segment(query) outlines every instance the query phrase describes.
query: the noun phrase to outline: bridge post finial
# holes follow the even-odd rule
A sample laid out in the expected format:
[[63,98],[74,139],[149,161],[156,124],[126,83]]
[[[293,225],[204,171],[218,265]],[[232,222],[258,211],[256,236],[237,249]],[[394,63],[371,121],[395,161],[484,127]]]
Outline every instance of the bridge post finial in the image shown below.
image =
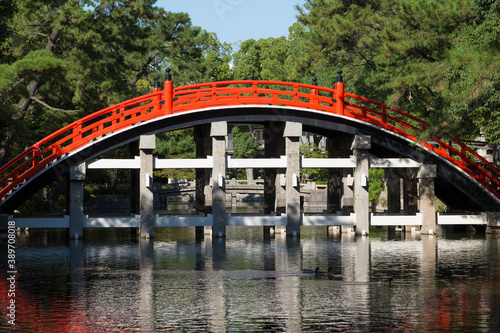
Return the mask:
[[345,111],[345,103],[344,86],[342,74],[342,70],[339,69],[337,72],[338,73],[337,77],[337,81],[335,85],[336,95],[336,113],[339,114],[343,115]]
[[317,86],[318,84],[317,79],[313,73],[312,84],[312,85]]
[[164,94],[163,99],[164,99],[166,103],[165,110],[165,114],[172,114],[173,106],[173,84],[172,79],[171,70],[172,69],[168,68],[166,70],[164,86]]
[[337,83],[343,82],[342,71],[340,68],[337,72],[338,76],[337,74]]
[[167,68],[166,71],[165,77],[165,81],[172,81],[171,69],[169,68]]
[[159,76],[155,76],[154,84],[154,88],[157,90],[155,91],[159,90],[160,86],[159,80]]

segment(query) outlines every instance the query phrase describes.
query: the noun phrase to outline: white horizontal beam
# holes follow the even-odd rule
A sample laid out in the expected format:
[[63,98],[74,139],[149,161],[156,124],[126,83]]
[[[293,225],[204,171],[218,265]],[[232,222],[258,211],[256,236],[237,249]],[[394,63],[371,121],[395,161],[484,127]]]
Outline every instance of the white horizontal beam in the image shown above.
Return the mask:
[[[227,214],[227,226],[274,226],[278,225],[287,226],[287,218],[284,214],[280,216],[262,215],[235,215]],[[213,226],[213,215],[204,216],[161,216],[155,215],[155,227],[178,227]],[[61,217],[19,217],[9,216],[9,220],[15,221],[17,228],[69,228],[69,215]],[[88,228],[133,228],[140,227],[140,214],[133,217],[97,217],[93,218],[85,217],[83,227]],[[302,221],[301,225],[308,226],[355,226],[355,214],[352,213],[348,216],[334,215],[306,215],[302,214]],[[370,217],[370,225],[375,226],[387,226],[422,225],[422,216],[419,212],[415,215],[375,215],[372,213]],[[486,212],[479,215],[442,215],[437,213],[437,225],[487,225],[488,216]]]
[[156,157],[154,158],[153,167],[155,169],[180,169],[213,168],[213,156],[207,156],[207,158],[187,159],[160,159]]
[[[153,169],[170,169],[213,168],[213,160],[212,156],[207,156],[207,158],[193,159],[160,159],[154,156]],[[140,169],[140,157],[137,156],[133,159],[100,159],[91,161],[87,163],[87,169]]]
[[307,226],[355,226],[355,215],[356,214],[352,213],[348,216],[336,215],[302,215],[302,225]]
[[227,214],[227,225],[230,226],[277,226],[275,225],[283,226],[287,226],[287,216],[283,214],[284,215],[278,216],[265,215],[255,216],[250,215],[242,216],[234,216],[230,214]]
[[356,164],[354,157],[346,158],[306,158],[301,155],[300,164],[300,168],[354,168]]
[[69,215],[65,215],[62,217],[30,217],[24,218],[9,216],[9,221],[15,221],[16,228],[69,228],[70,222],[69,224],[69,219],[70,219]]
[[136,215],[133,217],[102,217],[90,218],[87,216],[84,220],[83,227],[86,228],[108,228],[106,227],[115,228],[136,228],[140,227],[140,215]]
[[184,227],[207,226],[213,226],[213,215],[209,215],[205,216],[161,216],[155,215],[155,224],[154,222],[155,227]]
[[[154,156],[153,169],[182,169],[213,168],[213,156],[208,156],[207,158],[185,159],[160,159]],[[235,159],[227,155],[227,168],[286,168],[287,164],[287,156],[282,156],[279,158]],[[355,159],[352,155],[350,158],[307,158],[300,156],[300,168],[355,168]],[[133,159],[100,159],[91,161],[86,164],[88,169],[140,169],[140,157],[137,156]],[[419,168],[420,164],[410,159],[398,158],[389,158],[385,159],[371,158],[370,167],[375,168]]]
[[140,169],[140,157],[136,156],[135,159],[99,159],[87,162],[86,168],[88,169]]
[[437,224],[440,225],[487,225],[488,219],[487,213],[483,213],[480,215],[442,215],[438,213],[437,216]]
[[416,225],[422,225],[422,216],[419,212],[415,215],[374,215],[372,212],[370,215],[370,225],[375,226],[402,226],[407,225],[411,226]]
[[287,156],[282,156],[279,158],[265,158],[243,159],[235,159],[227,155],[227,168],[287,168]]

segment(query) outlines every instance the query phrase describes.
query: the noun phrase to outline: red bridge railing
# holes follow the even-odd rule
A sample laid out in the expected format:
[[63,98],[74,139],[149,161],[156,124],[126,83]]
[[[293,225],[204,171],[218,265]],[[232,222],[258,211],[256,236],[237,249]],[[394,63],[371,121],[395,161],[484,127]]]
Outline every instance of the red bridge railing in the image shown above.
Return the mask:
[[163,89],[155,88],[153,93],[139,97],[117,104],[96,112],[64,127],[33,145],[0,168],[0,200],[4,200],[11,192],[55,161],[101,137],[145,121],[182,112],[212,107],[239,105],[271,105],[304,108],[326,112],[360,120],[403,136],[441,156],[461,169],[485,187],[500,199],[500,170],[462,143],[454,140],[447,143],[434,137],[431,138],[432,142],[419,142],[417,135],[428,127],[427,123],[407,113],[370,99],[352,94],[344,91],[342,82],[337,83],[334,89],[305,84],[273,81],[227,81],[197,84],[174,88],[171,81],[165,81]]

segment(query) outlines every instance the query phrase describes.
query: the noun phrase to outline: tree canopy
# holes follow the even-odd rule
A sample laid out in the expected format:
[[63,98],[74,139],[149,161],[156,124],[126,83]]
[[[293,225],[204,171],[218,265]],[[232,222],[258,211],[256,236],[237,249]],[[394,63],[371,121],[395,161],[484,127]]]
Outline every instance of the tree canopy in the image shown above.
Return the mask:
[[371,1],[367,0],[344,1],[338,0],[307,0],[304,6],[299,8],[298,22],[301,33],[302,56],[297,62],[303,71],[316,72],[321,85],[333,86],[335,75],[334,70],[341,67],[344,71],[345,85],[348,91],[375,99],[423,118],[430,122],[434,135],[457,134],[464,138],[477,137],[481,129],[494,144],[500,143],[498,104],[500,61],[500,27],[499,2],[494,0],[467,1],[451,0],[418,0],[414,1],[394,0]]
[[192,25],[187,13],[172,13],[154,6],[156,0],[107,0],[103,1],[85,0],[29,1],[25,0],[13,1],[2,0],[0,4],[2,11],[0,26],[0,123],[1,127],[0,164],[29,145],[63,125],[94,111],[150,91],[154,77],[170,66],[177,75],[177,84],[185,84],[227,77],[229,66],[230,48],[220,43],[214,35]]

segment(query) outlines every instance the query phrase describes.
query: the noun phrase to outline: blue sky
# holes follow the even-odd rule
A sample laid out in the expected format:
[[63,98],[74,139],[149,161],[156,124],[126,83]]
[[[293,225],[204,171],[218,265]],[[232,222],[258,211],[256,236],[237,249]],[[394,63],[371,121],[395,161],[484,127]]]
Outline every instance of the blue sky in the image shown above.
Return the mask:
[[187,12],[192,20],[193,25],[199,26],[208,31],[216,33],[220,41],[231,44],[253,38],[257,40],[261,38],[288,36],[288,29],[292,24],[296,22],[296,17],[298,13],[295,7],[298,4],[302,5],[305,0],[158,0],[155,5],[171,12]]

